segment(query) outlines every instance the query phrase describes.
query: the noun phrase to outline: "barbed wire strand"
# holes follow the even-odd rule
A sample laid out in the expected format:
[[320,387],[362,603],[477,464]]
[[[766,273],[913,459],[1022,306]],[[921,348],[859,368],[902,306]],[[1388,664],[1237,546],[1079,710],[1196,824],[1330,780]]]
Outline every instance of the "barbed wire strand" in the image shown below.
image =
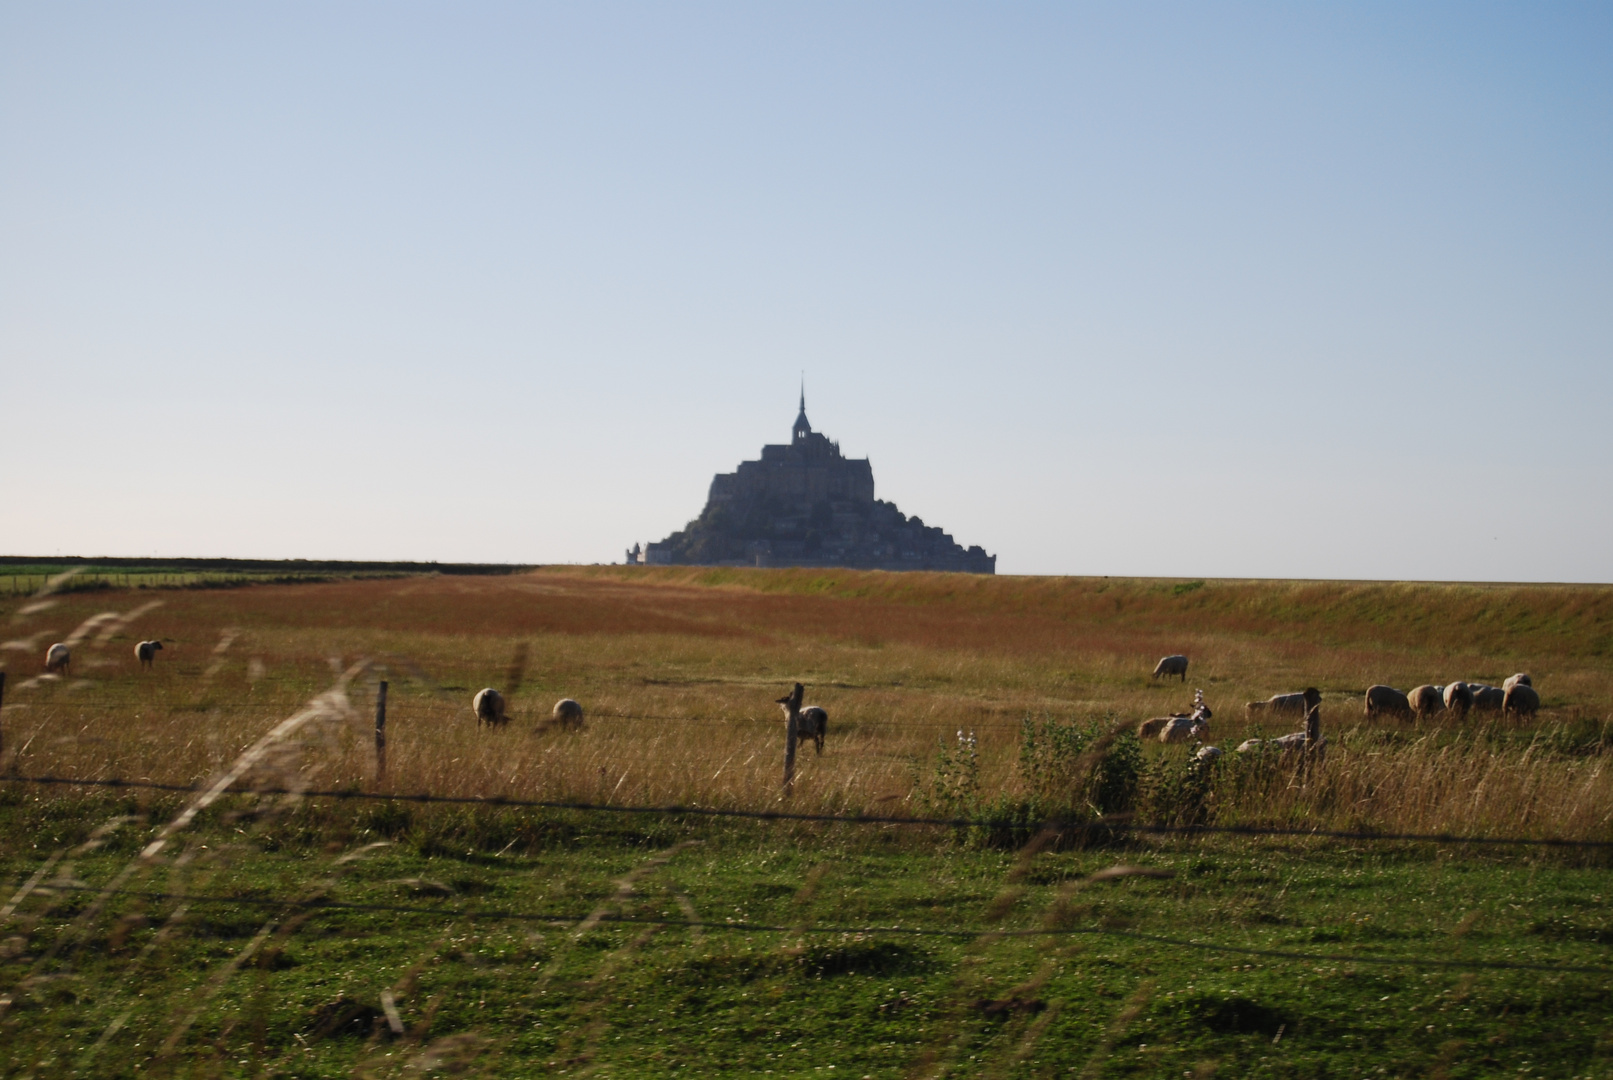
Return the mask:
[[[1379,842],[1407,842],[1584,849],[1613,849],[1613,841],[1530,837],[1493,837],[1438,833],[1370,832],[1272,826],[1210,825],[1153,825],[1122,821],[1079,822],[1050,819],[1035,821],[970,818],[934,818],[888,815],[845,815],[786,811],[746,810],[680,805],[622,805],[563,800],[540,800],[490,796],[451,796],[422,793],[392,793],[331,789],[256,788],[235,790],[232,794],[282,795],[343,800],[404,802],[420,804],[470,805],[497,808],[564,810],[585,812],[845,824],[1031,830],[1044,829],[1062,832],[1116,832],[1182,836],[1205,835],[1268,836]],[[119,779],[96,780],[10,774],[0,780],[51,786],[75,786],[193,793],[201,789],[195,786]]]
[[[188,713],[228,709],[276,712],[299,707],[300,702],[125,702],[74,700],[75,701],[19,702],[8,704],[7,709],[24,704],[40,711],[47,708],[166,709]],[[1016,730],[1022,728],[1022,720],[985,719],[968,721],[930,720],[901,721],[843,718],[838,723],[852,729],[871,727],[923,730],[931,728],[948,729],[959,727],[978,730],[991,729]],[[642,720],[655,722],[769,724],[780,721],[772,717],[724,717],[626,712],[596,712],[589,715],[595,720]],[[442,702],[400,702],[389,698],[388,709],[389,719],[396,719],[400,712],[439,716],[454,710]],[[549,718],[541,715],[536,722],[541,724]]]

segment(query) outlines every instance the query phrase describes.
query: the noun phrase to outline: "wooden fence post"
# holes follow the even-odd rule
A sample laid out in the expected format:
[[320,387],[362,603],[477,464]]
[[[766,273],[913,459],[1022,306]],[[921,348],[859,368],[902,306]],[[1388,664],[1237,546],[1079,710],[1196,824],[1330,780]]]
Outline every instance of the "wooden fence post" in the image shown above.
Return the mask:
[[792,795],[798,734],[799,711],[804,697],[804,684],[795,683],[792,692],[785,697],[778,699],[776,703],[786,706],[787,712],[786,744],[784,766],[783,791],[786,796]]
[[387,680],[381,680],[378,685],[376,704],[375,732],[376,775],[378,780],[384,778],[386,770],[386,743],[385,730],[388,684]]
[[[5,687],[6,675],[6,671],[0,671],[0,718],[3,718],[4,691]],[[0,719],[0,754],[3,754],[3,719]]]

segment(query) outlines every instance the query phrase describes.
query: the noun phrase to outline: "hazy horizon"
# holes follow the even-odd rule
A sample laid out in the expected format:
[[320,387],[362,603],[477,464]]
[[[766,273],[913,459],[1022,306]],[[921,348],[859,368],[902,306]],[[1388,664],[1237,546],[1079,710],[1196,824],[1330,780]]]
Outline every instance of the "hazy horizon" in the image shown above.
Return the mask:
[[191,3],[119,8],[0,6],[0,359],[10,391],[0,444],[0,548],[20,554],[606,564],[698,516],[712,478],[787,437],[802,371],[812,425],[873,465],[877,496],[996,555],[1000,572],[1134,577],[1613,582],[1613,453],[1604,434],[1613,393],[1613,10],[1597,5],[1020,5],[483,5],[462,8],[354,3],[229,10]]

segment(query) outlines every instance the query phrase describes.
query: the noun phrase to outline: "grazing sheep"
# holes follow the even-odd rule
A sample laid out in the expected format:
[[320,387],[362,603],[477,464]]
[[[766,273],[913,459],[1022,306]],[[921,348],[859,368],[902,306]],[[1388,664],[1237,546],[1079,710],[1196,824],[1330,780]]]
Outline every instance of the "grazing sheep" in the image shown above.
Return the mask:
[[1407,718],[1412,715],[1413,709],[1408,695],[1386,685],[1378,684],[1368,688],[1365,695],[1365,713],[1368,717],[1382,714],[1386,714]]
[[1539,693],[1528,683],[1515,683],[1504,692],[1503,714],[1532,715],[1538,712],[1540,705]]
[[1425,684],[1417,687],[1408,694],[1409,707],[1419,720],[1444,710],[1443,687]]
[[1532,677],[1527,673],[1518,673],[1509,677],[1503,682],[1502,687],[1504,692],[1519,684],[1526,686],[1532,687]]
[[1160,659],[1153,672],[1154,679],[1176,675],[1181,677],[1181,681],[1185,684],[1185,678],[1189,662],[1187,657],[1183,655],[1171,655]]
[[1218,747],[1211,745],[1208,745],[1199,747],[1194,756],[1195,760],[1199,762],[1204,762],[1214,760],[1223,756],[1223,751]]
[[[823,707],[815,706],[800,706],[796,713],[796,737],[801,740],[812,739],[817,753],[822,753],[827,727],[828,713]],[[790,714],[791,705],[795,698],[793,694],[776,700],[788,718]]]
[[164,648],[159,640],[140,641],[135,648],[135,654],[142,667],[150,669],[153,665],[155,652]]
[[1477,711],[1499,711],[1503,708],[1505,692],[1500,688],[1484,684],[1467,684],[1469,690],[1473,695],[1473,708]]
[[1320,762],[1325,754],[1326,741],[1321,732],[1319,706],[1314,706],[1306,713],[1306,725],[1303,731],[1267,740],[1248,739],[1237,747],[1237,753],[1266,750],[1284,754],[1301,753],[1311,760]]
[[473,700],[473,707],[479,727],[485,724],[491,726],[500,726],[509,722],[505,711],[506,703],[502,694],[493,688],[485,688],[476,694]]
[[1169,716],[1147,720],[1139,728],[1139,738],[1156,738],[1165,743],[1173,743],[1199,738],[1201,731],[1207,728],[1213,714],[1204,701],[1202,690],[1196,690],[1192,712],[1185,714],[1173,714]]
[[557,702],[553,709],[552,716],[552,722],[566,728],[582,728],[584,724],[584,711],[578,702],[569,698],[564,698]]
[[1268,711],[1278,715],[1294,715],[1303,716],[1320,704],[1322,695],[1318,689],[1311,687],[1300,693],[1278,694],[1264,701],[1246,703],[1246,713],[1251,715],[1258,712]]
[[805,706],[799,711],[797,730],[799,738],[813,738],[817,753],[821,754],[827,729],[828,714],[824,708],[816,706]]
[[45,661],[45,671],[51,673],[68,674],[71,660],[71,650],[65,643],[56,643],[51,645],[47,651]]
[[1466,683],[1460,682],[1454,682],[1446,686],[1444,693],[1444,702],[1446,710],[1455,713],[1458,720],[1464,720],[1467,714],[1473,705],[1473,694]]
[[1200,738],[1202,731],[1208,727],[1208,723],[1195,715],[1186,717],[1173,717],[1170,721],[1160,732],[1158,737],[1160,742],[1168,744],[1187,741]]

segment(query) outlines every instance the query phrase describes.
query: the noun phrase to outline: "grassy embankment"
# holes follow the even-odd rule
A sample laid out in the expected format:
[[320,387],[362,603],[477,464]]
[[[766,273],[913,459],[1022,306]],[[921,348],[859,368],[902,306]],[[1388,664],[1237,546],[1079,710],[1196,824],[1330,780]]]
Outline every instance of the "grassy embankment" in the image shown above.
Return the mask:
[[[1370,965],[1372,956],[1609,967],[1603,859],[1557,852],[1218,839],[1140,841],[1110,849],[999,852],[951,831],[717,824],[681,820],[228,799],[133,873],[125,888],[246,900],[372,902],[442,910],[389,912],[190,902],[119,895],[75,924],[101,887],[180,805],[8,785],[0,822],[6,894],[119,810],[136,814],[95,850],[64,854],[14,913],[0,987],[15,1002],[0,1024],[13,1072],[374,1073],[463,1059],[500,1074],[560,1069],[604,1075],[731,1074],[966,1075],[1322,1075],[1345,1067],[1405,1075],[1585,1074],[1606,1066],[1607,975]],[[267,783],[755,807],[778,806],[779,723],[771,700],[799,677],[833,716],[827,753],[803,755],[796,807],[913,812],[937,792],[937,754],[959,728],[979,733],[980,767],[964,809],[1038,794],[1019,757],[1020,719],[1107,725],[1181,707],[1200,685],[1216,709],[1216,741],[1242,737],[1241,701],[1311,684],[1323,689],[1331,750],[1322,770],[1217,773],[1197,789],[1193,819],[1609,838],[1602,730],[1610,709],[1610,589],[1120,581],[599,568],[498,578],[414,579],[171,594],[127,624],[104,620],[82,635],[69,679],[35,681],[39,653],[101,611],[136,611],[150,594],[75,595],[13,604],[3,769],[190,782],[214,774],[354,659],[370,657],[392,684],[389,776],[371,776],[365,675],[350,687],[351,716],[335,708],[265,754],[252,776]],[[1361,721],[1358,694],[1369,683],[1499,679],[1519,668],[1533,672],[1548,706],[1537,722],[1418,726]],[[1135,814],[1182,810],[1155,788],[1182,769],[1184,749],[1147,747]],[[476,731],[467,698],[480,685],[514,686],[515,724],[500,732]],[[578,922],[597,908],[605,914],[793,926],[789,933]],[[583,734],[537,731],[533,722],[562,693],[584,701],[592,720]],[[1125,933],[1334,957],[1307,961],[1195,950]],[[1187,687],[1151,684],[1152,660],[1178,650],[1195,658]],[[959,938],[811,932],[871,925],[981,932]],[[128,651],[144,635],[171,639],[154,672],[139,674]],[[389,988],[408,1033],[393,1040],[375,1016]],[[1085,880],[1118,861],[1176,875]],[[1002,928],[1081,931],[1048,939],[991,936]],[[351,1002],[353,1034],[329,1021]]]
[[430,573],[455,574],[497,574],[514,572],[528,568],[498,565],[339,561],[335,560],[282,560],[111,558],[0,556],[0,594],[9,597],[122,589],[218,588],[257,584],[309,583],[351,579],[400,577]]

